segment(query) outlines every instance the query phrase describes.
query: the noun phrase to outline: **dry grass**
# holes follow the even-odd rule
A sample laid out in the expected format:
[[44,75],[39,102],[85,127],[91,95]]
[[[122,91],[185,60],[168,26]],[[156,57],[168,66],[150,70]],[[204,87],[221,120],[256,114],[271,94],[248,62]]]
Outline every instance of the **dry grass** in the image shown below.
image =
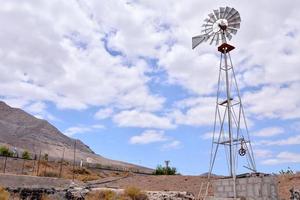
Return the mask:
[[126,188],[122,194],[118,194],[115,192],[111,190],[94,191],[87,194],[85,197],[86,200],[148,200],[148,198],[146,194],[142,191],[139,189],[135,187],[128,187],[130,188]]
[[148,198],[146,194],[138,188],[134,187],[129,187],[125,189],[124,194],[125,198],[128,197],[133,200],[148,200]]
[[118,195],[114,192],[110,190],[106,190],[104,191],[99,191],[88,193],[85,197],[86,200],[101,200],[99,199],[104,200],[116,200],[118,199]]
[[53,200],[49,197],[47,196],[49,195],[43,194],[41,198],[41,200]]
[[2,187],[0,187],[0,200],[8,200],[10,196],[9,192],[8,192]]

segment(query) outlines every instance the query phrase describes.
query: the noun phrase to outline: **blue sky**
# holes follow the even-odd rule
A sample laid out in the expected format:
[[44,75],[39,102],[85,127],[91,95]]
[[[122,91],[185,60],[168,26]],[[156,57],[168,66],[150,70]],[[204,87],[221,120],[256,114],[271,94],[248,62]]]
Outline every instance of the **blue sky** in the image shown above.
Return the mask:
[[[182,174],[201,174],[208,170],[209,155],[211,142],[208,136],[212,130],[215,101],[219,55],[216,51],[216,47],[202,44],[195,50],[191,50],[191,37],[200,34],[203,21],[212,10],[222,6],[231,6],[239,11],[242,19],[241,28],[230,43],[237,48],[232,52],[232,57],[242,95],[251,136],[258,170],[265,172],[275,172],[290,167],[295,170],[299,170],[300,156],[300,51],[298,47],[300,40],[300,13],[300,3],[294,0],[254,1],[249,2],[237,0],[227,1],[192,0],[184,1],[133,0],[105,1],[33,1],[20,2],[12,1],[1,2],[0,15],[0,70],[0,98],[12,106],[21,108],[36,116],[47,120],[67,135],[81,140],[92,148],[96,153],[109,158],[138,164],[154,168],[168,159]],[[224,155],[219,154],[214,172],[220,174],[227,174]]]

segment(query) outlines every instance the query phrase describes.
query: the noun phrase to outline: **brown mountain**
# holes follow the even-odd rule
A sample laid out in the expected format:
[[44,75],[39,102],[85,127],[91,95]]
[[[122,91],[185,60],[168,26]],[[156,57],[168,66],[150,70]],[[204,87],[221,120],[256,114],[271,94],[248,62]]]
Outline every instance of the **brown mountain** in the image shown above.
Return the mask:
[[[16,147],[19,152],[27,150],[33,154],[39,154],[41,150],[42,155],[46,153],[51,157],[59,159],[62,157],[63,149],[65,149],[64,159],[72,161],[74,153],[74,146],[75,140],[63,134],[55,127],[45,120],[39,119],[18,108],[12,108],[0,100],[0,143],[8,146],[12,148]],[[103,157],[94,153],[89,147],[79,140],[76,140],[76,160],[78,161],[83,160],[84,162],[95,163],[99,163],[105,165],[130,168],[131,167],[145,170],[149,170],[149,169],[142,167],[119,161],[111,160]]]

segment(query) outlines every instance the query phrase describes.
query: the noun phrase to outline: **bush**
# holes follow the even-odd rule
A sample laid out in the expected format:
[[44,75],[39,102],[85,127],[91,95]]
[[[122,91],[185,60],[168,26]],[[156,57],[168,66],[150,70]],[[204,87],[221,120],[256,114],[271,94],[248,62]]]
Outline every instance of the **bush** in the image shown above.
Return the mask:
[[122,194],[118,194],[115,192],[111,190],[107,190],[95,191],[89,192],[85,197],[86,200],[148,200],[148,198],[146,194],[139,189],[134,187],[130,187],[126,189],[125,189],[123,193]]
[[85,197],[86,200],[101,200],[99,199],[104,200],[116,200],[117,198],[117,194],[114,192],[110,190],[103,190],[105,191],[100,191],[92,192],[88,193]]
[[25,150],[22,154],[22,158],[25,159],[30,159],[31,157],[29,152]]
[[9,192],[7,192],[4,188],[0,187],[0,200],[8,200],[10,196]]
[[40,176],[49,177],[58,177],[59,176],[58,173],[50,171],[46,172],[43,172],[39,174]]
[[133,200],[148,200],[148,199],[147,195],[138,188],[134,187],[128,187],[130,188],[126,188],[124,191],[124,195],[125,197],[129,197]]
[[13,156],[13,152],[9,150],[9,148],[5,146],[1,146],[0,149],[0,155],[5,156],[12,157]]
[[153,174],[156,175],[173,175],[177,174],[177,169],[175,167],[169,168],[171,167],[163,167],[160,165],[159,164]]
[[46,152],[43,156],[43,160],[48,161],[48,154]]
[[91,173],[88,169],[84,168],[77,168],[79,169],[74,169],[74,173],[76,174],[85,175],[90,175]]

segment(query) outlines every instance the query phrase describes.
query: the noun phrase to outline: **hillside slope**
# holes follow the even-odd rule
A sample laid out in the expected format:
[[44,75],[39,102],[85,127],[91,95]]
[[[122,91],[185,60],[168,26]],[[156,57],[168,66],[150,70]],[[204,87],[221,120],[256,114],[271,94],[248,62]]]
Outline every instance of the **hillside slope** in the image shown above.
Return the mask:
[[[74,153],[74,146],[75,140],[70,138],[63,134],[55,127],[45,120],[39,119],[18,108],[12,108],[0,100],[0,143],[4,144],[12,148],[16,147],[20,151],[27,150],[34,154],[38,155],[40,151],[44,154],[47,153],[50,157],[57,158],[61,158],[63,150],[65,148],[65,152],[64,156],[66,160],[72,160]],[[147,170],[147,168],[142,167],[119,161],[116,161],[105,158],[96,154],[86,145],[79,140],[76,140],[76,160],[78,161],[83,160],[84,162],[97,163],[121,167],[130,167]]]

